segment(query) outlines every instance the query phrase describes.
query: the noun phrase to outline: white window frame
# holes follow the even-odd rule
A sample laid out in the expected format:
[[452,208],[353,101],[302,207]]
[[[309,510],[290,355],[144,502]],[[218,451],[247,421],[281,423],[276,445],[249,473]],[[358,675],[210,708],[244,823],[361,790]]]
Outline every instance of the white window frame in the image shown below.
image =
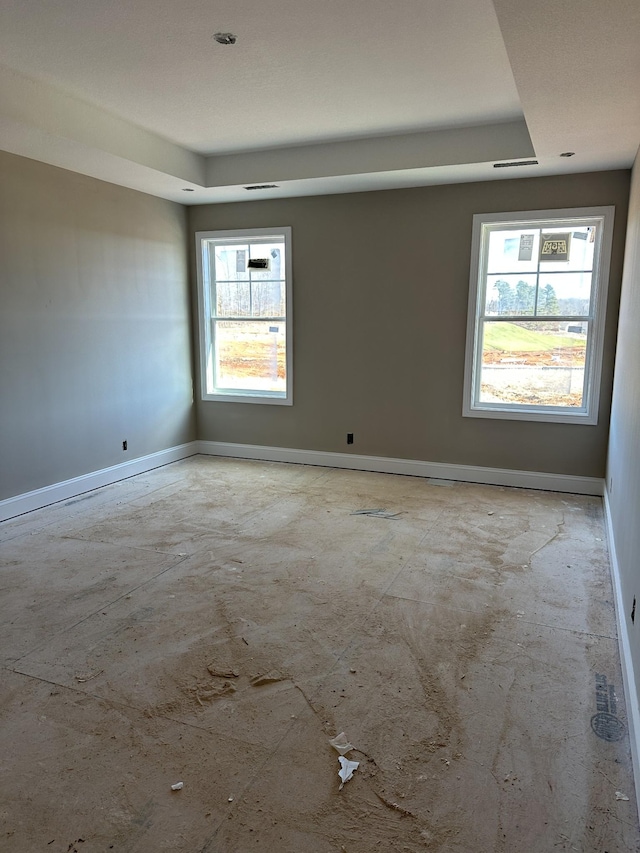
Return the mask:
[[[292,256],[291,226],[279,227],[196,232],[197,279],[198,295],[201,399],[207,401],[226,401],[278,405],[293,405],[293,371]],[[213,382],[213,367],[215,343],[212,327],[213,314],[211,300],[210,265],[202,262],[212,240],[220,243],[249,242],[257,239],[264,241],[270,239],[285,240],[285,280],[286,302],[285,327],[286,343],[286,393],[249,389],[216,389]],[[282,323],[281,318],[260,317],[255,320],[276,320]]]
[[[593,425],[597,424],[604,339],[607,296],[615,207],[602,207],[480,214],[474,215],[473,225],[464,384],[463,417],[473,417]],[[557,228],[569,223],[573,226],[597,225],[601,235],[595,249],[593,265],[589,325],[585,366],[585,389],[582,408],[483,402],[479,401],[482,342],[481,320],[484,315],[486,272],[489,233],[494,230],[522,229],[527,227],[544,228]]]

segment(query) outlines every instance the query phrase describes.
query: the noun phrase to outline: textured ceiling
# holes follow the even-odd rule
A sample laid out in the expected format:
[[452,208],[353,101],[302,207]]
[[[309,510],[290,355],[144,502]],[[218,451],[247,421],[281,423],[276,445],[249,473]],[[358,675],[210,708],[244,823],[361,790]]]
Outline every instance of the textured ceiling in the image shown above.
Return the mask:
[[[516,89],[491,0],[321,0],[250,0],[212,3],[208,0],[112,0],[103,3],[82,0],[3,0],[0,33],[0,55],[4,64],[49,83],[202,154],[316,141],[509,119],[522,116]],[[239,38],[234,46],[222,46],[211,38],[218,30],[234,32]]]
[[567,150],[604,161],[611,155],[633,159],[640,141],[640,0],[613,0],[604,4],[578,0],[537,0],[532,4],[515,3],[511,0],[494,0],[529,128],[538,155],[544,156]]
[[[526,3],[503,0],[265,0],[1,0],[0,21],[0,147],[149,192],[194,203],[245,198],[244,183],[280,183],[275,196],[510,177],[513,170],[493,170],[493,161],[538,157],[541,166],[518,169],[518,176],[628,166],[640,140],[640,0],[611,0],[604,6],[589,0],[530,0]],[[211,38],[216,31],[231,31],[238,36],[236,45],[219,45]],[[571,162],[557,157],[562,150],[577,151]]]

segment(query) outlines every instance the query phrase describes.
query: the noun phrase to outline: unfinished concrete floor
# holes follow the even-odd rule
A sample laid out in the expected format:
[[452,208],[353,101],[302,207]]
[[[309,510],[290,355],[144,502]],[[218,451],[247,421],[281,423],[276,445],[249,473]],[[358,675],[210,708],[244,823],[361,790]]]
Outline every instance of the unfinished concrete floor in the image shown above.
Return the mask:
[[[0,635],[3,663],[1,699],[0,848],[13,853],[96,851],[220,853],[370,853],[374,851],[446,851],[450,853],[540,853],[561,850],[614,853],[640,850],[611,587],[600,499],[322,468],[195,457],[1,524],[2,549]],[[351,781],[339,792],[338,755],[328,740],[343,730],[355,748],[347,757],[361,762]],[[359,509],[381,509],[402,514],[394,519],[351,514]]]

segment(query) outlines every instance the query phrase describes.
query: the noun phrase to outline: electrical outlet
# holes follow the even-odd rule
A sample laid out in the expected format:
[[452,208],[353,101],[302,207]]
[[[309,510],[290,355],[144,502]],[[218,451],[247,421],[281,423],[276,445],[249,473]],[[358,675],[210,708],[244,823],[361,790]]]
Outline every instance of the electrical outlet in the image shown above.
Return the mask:
[[123,451],[127,451],[128,447],[128,443],[125,439],[122,443],[122,449]]
[[354,434],[352,433],[347,433],[347,444],[350,445],[354,443]]

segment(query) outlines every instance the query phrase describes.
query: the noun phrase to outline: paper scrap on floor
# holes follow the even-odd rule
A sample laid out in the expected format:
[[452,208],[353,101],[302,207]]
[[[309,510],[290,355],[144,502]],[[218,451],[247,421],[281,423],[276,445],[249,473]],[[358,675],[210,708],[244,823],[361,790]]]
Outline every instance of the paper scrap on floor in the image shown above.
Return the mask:
[[353,745],[349,742],[344,732],[342,732],[334,738],[329,740],[329,743],[341,754],[339,755],[344,755],[352,749],[354,749]]
[[339,790],[343,788],[345,783],[350,780],[353,776],[354,771],[358,768],[359,762],[349,760],[340,755],[338,760],[339,760],[341,767],[338,774],[342,781],[340,785]]

